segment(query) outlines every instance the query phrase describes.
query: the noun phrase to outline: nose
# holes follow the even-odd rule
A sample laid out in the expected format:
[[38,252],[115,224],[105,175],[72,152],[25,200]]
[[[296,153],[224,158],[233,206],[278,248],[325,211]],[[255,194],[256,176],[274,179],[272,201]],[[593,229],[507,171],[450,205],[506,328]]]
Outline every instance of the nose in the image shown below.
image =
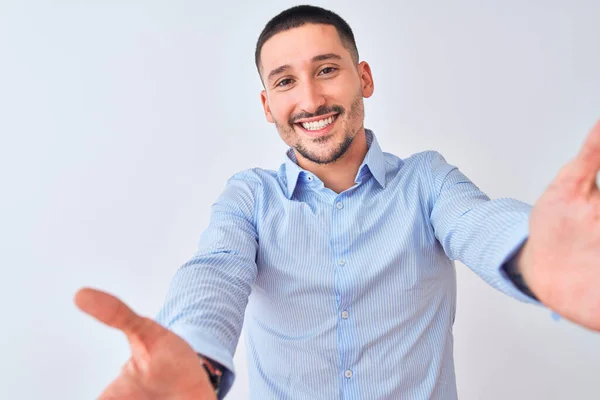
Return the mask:
[[321,106],[325,105],[325,97],[322,92],[318,84],[317,84],[312,81],[308,81],[302,85],[302,88],[300,92],[300,97],[298,103],[298,107],[303,111],[307,113],[314,114]]

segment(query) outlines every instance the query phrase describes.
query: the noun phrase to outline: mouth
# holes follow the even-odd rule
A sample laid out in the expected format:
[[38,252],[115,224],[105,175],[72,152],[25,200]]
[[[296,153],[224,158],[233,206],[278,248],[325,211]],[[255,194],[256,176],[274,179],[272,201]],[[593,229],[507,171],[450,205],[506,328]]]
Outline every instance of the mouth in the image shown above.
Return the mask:
[[338,118],[339,114],[334,114],[334,115],[315,121],[294,123],[304,134],[313,138],[317,138],[326,136],[333,128]]

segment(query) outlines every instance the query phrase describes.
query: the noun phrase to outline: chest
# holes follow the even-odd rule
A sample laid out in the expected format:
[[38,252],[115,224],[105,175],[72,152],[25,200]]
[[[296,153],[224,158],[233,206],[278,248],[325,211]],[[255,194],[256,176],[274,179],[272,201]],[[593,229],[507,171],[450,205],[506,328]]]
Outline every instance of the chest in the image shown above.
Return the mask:
[[351,291],[358,295],[377,286],[393,281],[397,288],[411,289],[428,281],[439,279],[440,272],[431,254],[440,252],[440,248],[429,220],[428,211],[418,197],[370,191],[368,195],[357,193],[332,196],[313,196],[298,200],[279,200],[261,208],[261,224],[258,228],[259,246],[257,257],[258,274],[256,285],[272,298],[290,298],[335,293],[342,290]]

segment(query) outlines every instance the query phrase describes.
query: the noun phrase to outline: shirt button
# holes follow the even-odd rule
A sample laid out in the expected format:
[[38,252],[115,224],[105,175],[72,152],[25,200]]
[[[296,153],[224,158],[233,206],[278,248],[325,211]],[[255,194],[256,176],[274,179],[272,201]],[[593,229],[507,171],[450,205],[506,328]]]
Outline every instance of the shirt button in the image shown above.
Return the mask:
[[351,378],[353,374],[351,370],[349,369],[347,370],[346,370],[344,375],[345,375],[346,378]]
[[347,319],[349,315],[348,311],[343,311],[341,314],[341,315],[343,319]]
[[340,266],[344,266],[346,264],[346,260],[342,259],[341,258],[338,262],[338,263]]
[[337,209],[342,209],[343,207],[343,203],[341,202],[337,202],[336,205]]
[[312,181],[313,180],[313,176],[309,175],[308,175],[307,179],[309,180],[307,181]]

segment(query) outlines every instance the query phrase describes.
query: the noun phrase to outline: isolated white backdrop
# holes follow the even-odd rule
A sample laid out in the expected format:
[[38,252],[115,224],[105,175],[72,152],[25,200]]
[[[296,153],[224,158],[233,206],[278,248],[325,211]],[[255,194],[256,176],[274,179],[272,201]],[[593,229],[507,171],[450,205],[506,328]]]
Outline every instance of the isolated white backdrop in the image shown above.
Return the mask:
[[[260,84],[253,62],[254,42],[267,20],[293,3],[289,1],[231,2],[183,1],[1,1],[0,6],[0,247],[1,261],[0,298],[0,399],[92,399],[114,378],[130,354],[124,336],[77,311],[71,299],[78,288],[89,285],[115,293],[141,314],[154,316],[162,304],[172,274],[193,253],[200,233],[207,226],[210,206],[233,173],[254,166],[276,169],[283,160],[284,147],[273,126],[265,121],[259,101]],[[428,149],[438,150],[493,198],[510,196],[533,204],[562,165],[573,157],[600,112],[600,9],[599,1],[352,1],[315,3],[338,11],[353,27],[362,59],[371,63],[376,85],[375,95],[366,101],[366,126],[374,130],[384,150],[403,157]],[[600,336],[564,321],[554,322],[546,310],[523,305],[490,288],[464,266],[458,263],[459,295],[455,329],[457,378],[460,399],[596,399],[600,364]],[[248,399],[245,352],[242,338],[235,359],[238,376],[229,399]]]

